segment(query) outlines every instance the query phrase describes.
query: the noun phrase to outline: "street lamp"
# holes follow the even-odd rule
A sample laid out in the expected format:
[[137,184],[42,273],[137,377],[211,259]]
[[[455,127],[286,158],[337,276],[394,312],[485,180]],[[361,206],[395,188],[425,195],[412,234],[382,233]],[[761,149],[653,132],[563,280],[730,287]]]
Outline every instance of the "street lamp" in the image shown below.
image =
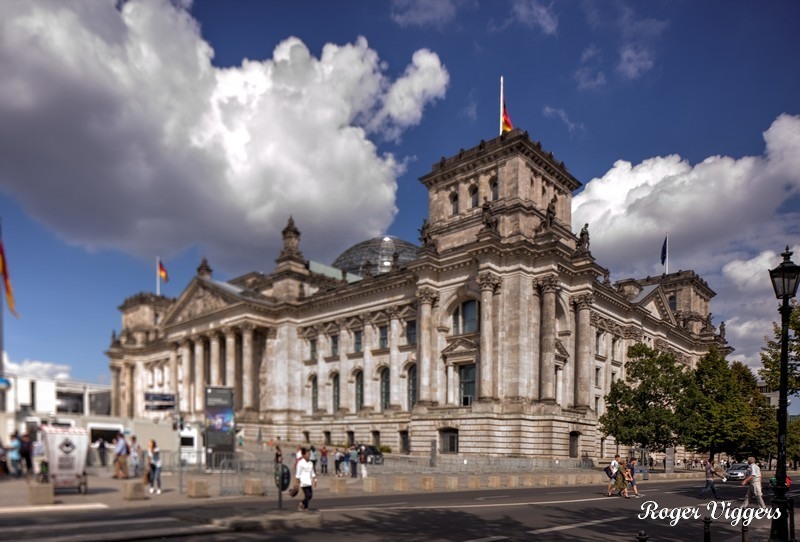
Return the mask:
[[774,509],[780,512],[780,517],[772,520],[769,542],[784,542],[789,540],[788,524],[789,510],[786,494],[788,489],[786,485],[786,454],[788,393],[788,326],[792,309],[789,303],[790,298],[795,297],[800,277],[800,267],[790,260],[791,253],[788,246],[782,255],[784,259],[779,266],[769,271],[776,297],[782,300],[782,304],[779,310],[781,317],[780,382],[778,412],[778,448],[776,476],[777,480],[777,485],[774,490],[775,495],[772,502]]

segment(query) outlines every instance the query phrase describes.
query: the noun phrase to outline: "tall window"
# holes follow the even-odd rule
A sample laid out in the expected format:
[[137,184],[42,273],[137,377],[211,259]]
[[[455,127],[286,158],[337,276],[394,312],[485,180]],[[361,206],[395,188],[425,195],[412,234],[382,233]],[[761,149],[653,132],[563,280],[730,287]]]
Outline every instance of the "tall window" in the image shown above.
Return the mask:
[[455,216],[456,215],[458,214],[459,210],[459,205],[458,196],[457,194],[453,194],[450,198],[451,210],[451,215]]
[[338,412],[340,408],[340,381],[339,374],[335,374],[333,377],[332,388],[332,405],[334,413]]
[[469,191],[470,203],[470,208],[474,208],[478,207],[478,191],[477,187],[473,186],[474,187],[471,187]]
[[388,325],[384,325],[379,327],[379,349],[385,349],[389,347],[388,338]]
[[356,412],[362,410],[364,405],[364,383],[363,372],[359,371],[356,375],[355,382],[355,408]]
[[316,412],[318,409],[318,382],[316,376],[312,376],[311,385],[311,406],[312,412]]
[[491,196],[492,201],[495,201],[499,199],[499,187],[498,182],[496,179],[491,182],[490,186]]
[[363,330],[355,330],[354,333],[354,353],[361,353],[363,349]]
[[331,356],[338,356],[339,354],[339,335],[331,335],[330,338],[331,352]]
[[408,320],[406,326],[406,341],[408,345],[413,345],[417,344],[417,327],[416,320]]
[[580,432],[572,431],[569,436],[569,457],[573,458],[577,458],[579,455],[579,448]]
[[381,373],[380,380],[380,384],[381,410],[385,411],[389,408],[390,404],[390,372],[389,368],[385,368]]
[[676,312],[677,308],[676,296],[677,295],[673,294],[668,297],[668,301],[669,307],[673,313]]
[[452,316],[453,330],[453,335],[476,333],[479,329],[479,303],[475,300],[468,300],[459,305],[454,311]]
[[467,365],[463,365],[459,367],[460,392],[461,400],[461,406],[470,406],[474,400],[475,396],[475,386],[476,368],[475,364],[471,364]]
[[310,359],[312,360],[316,360],[317,358],[317,340],[312,338],[309,342],[310,346]]
[[597,367],[595,369],[595,385],[596,387],[600,387],[601,373],[601,369]]
[[411,410],[417,401],[417,365],[416,364],[409,366],[408,373],[408,387],[407,391],[408,409]]

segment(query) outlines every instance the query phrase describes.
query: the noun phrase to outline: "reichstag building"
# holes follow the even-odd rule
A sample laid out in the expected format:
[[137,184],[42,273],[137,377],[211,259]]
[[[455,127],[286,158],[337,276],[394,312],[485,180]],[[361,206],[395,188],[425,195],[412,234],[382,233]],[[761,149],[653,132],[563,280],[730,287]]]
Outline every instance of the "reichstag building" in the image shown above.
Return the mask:
[[419,245],[388,236],[365,241],[343,252],[330,266],[307,260],[302,254],[299,227],[290,217],[282,232],[283,247],[270,274],[251,272],[226,282],[214,279],[211,265],[204,258],[190,284],[177,299],[140,292],[121,304],[122,327],[108,349],[112,379],[112,415],[149,419],[155,413],[145,409],[144,392],[179,393],[182,417],[203,425],[205,386],[234,387],[236,419],[248,439],[280,437],[284,441],[334,445],[355,442],[389,445],[396,453],[429,454],[432,440],[442,454],[601,459],[614,454],[614,447],[603,439],[597,424],[611,383],[625,376],[626,349],[637,341],[675,354],[680,361],[692,367],[713,343],[727,349],[725,339],[710,322],[709,303],[715,294],[693,270],[611,283],[608,272],[591,254],[587,226],[577,236],[572,229],[572,195],[582,184],[525,132],[515,130],[435,163],[421,181],[428,191],[429,215],[420,229]]

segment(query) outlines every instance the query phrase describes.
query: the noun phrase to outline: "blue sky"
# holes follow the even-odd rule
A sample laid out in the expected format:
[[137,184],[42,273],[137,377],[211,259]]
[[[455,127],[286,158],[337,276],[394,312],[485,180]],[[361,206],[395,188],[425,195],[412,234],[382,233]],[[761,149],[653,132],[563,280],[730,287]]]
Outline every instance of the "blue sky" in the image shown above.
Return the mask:
[[783,246],[800,249],[800,71],[798,67],[800,4],[794,1],[736,2],[656,1],[652,2],[434,1],[129,2],[116,10],[113,2],[1,2],[0,10],[0,215],[19,319],[4,313],[6,355],[11,370],[100,382],[109,381],[105,349],[121,322],[118,307],[130,294],[155,290],[155,258],[160,254],[171,276],[161,293],[178,297],[205,254],[218,278],[274,268],[281,231],[291,213],[303,235],[300,245],[306,257],[328,264],[353,243],[385,232],[413,241],[427,210],[426,192],[418,180],[438,159],[498,135],[499,76],[505,76],[505,98],[513,122],[554,153],[586,187],[575,200],[573,231],[589,222],[594,256],[618,279],[661,273],[659,254],[665,231],[670,230],[670,270],[696,269],[718,294],[712,304],[715,325],[724,320],[735,358],[757,367],[759,349],[778,313],[766,270],[778,264]]

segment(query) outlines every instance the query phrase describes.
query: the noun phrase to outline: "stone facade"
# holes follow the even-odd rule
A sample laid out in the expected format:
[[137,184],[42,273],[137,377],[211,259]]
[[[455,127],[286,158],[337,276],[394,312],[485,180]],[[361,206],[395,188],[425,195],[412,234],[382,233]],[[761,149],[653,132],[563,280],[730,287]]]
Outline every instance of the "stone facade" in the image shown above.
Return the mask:
[[429,218],[421,229],[422,246],[416,259],[359,277],[303,259],[299,232],[291,219],[283,231],[284,247],[271,274],[249,273],[225,283],[214,279],[208,262],[202,261],[198,273],[177,300],[140,293],[122,304],[122,330],[108,351],[112,374],[112,414],[133,417],[153,416],[143,408],[145,391],[178,392],[183,418],[202,424],[204,386],[233,386],[238,421],[251,439],[261,430],[264,438],[332,444],[370,442],[414,454],[428,454],[433,440],[441,453],[504,455],[549,458],[597,459],[615,452],[602,439],[596,423],[611,382],[625,376],[626,349],[637,341],[675,353],[680,361],[692,367],[713,343],[727,348],[711,322],[708,303],[715,294],[692,270],[611,284],[608,270],[597,263],[590,252],[588,227],[577,237],[571,227],[572,194],[581,184],[528,134],[516,130],[436,163],[421,180],[429,192]]

